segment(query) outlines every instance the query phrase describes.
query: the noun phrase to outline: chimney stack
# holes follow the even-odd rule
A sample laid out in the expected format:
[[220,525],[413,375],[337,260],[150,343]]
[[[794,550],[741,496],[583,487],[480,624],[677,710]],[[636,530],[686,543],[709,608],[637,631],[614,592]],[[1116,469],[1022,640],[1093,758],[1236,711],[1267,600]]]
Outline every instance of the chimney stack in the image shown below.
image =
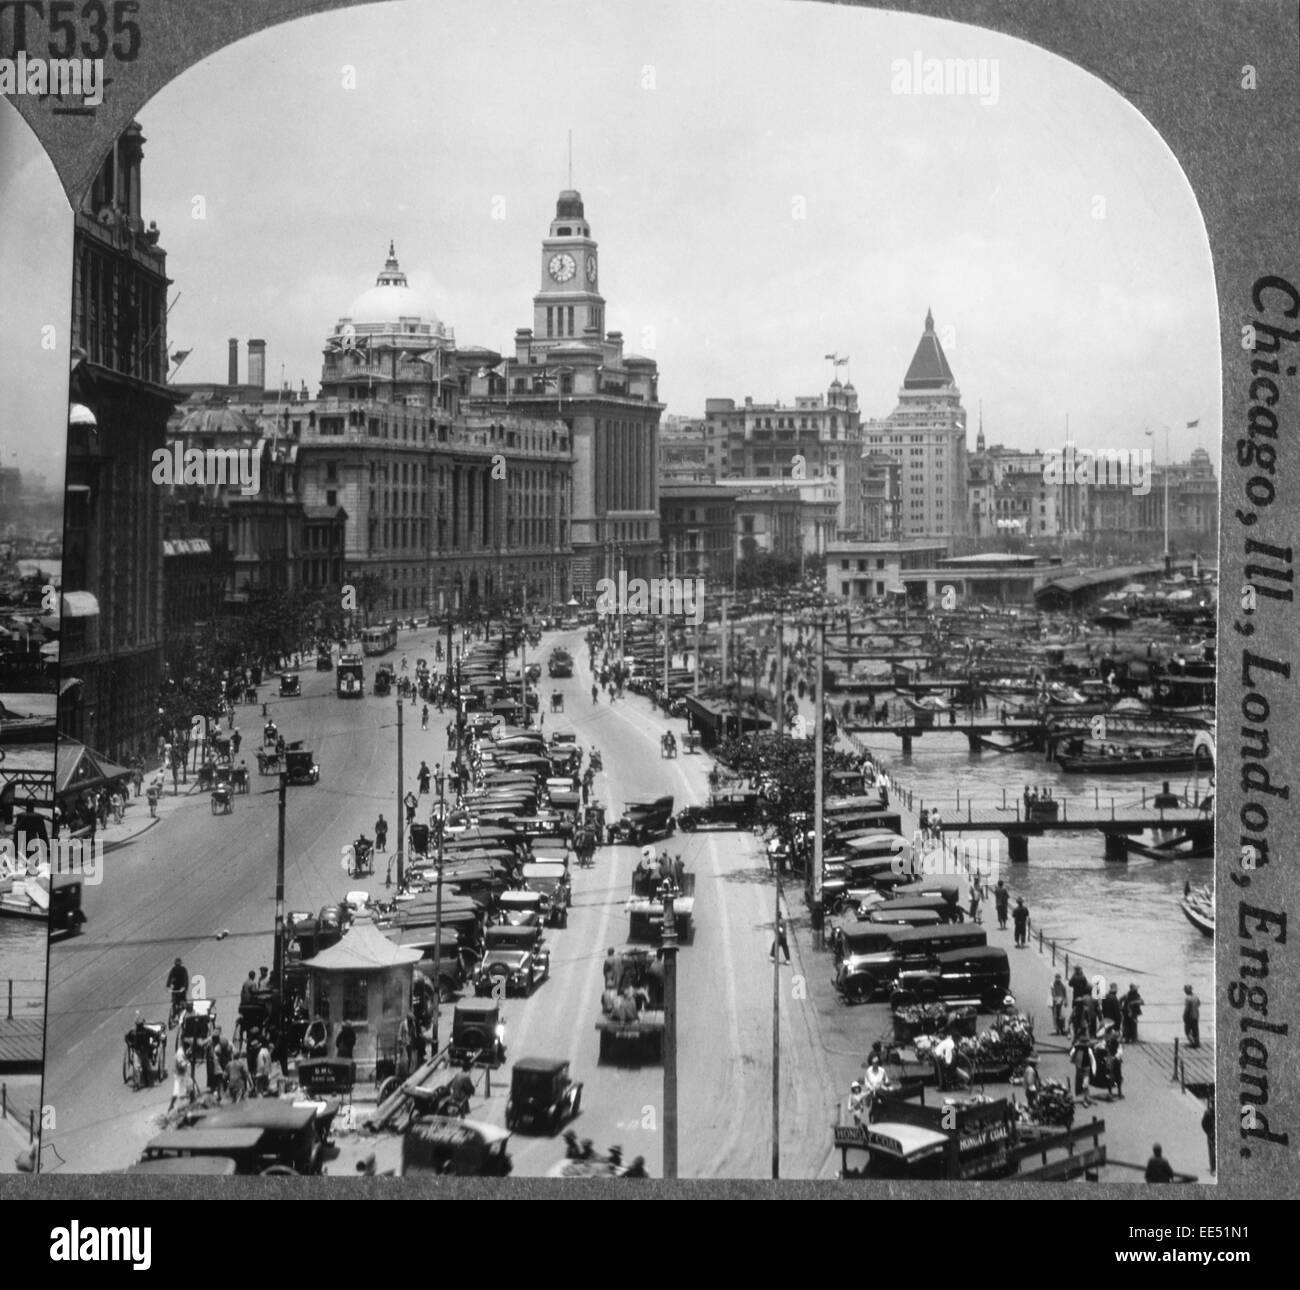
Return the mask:
[[228,343],[228,385],[233,387],[238,385],[238,338],[229,338]]
[[265,388],[265,363],[266,341],[259,339],[249,339],[248,344],[248,383],[255,391],[262,392]]

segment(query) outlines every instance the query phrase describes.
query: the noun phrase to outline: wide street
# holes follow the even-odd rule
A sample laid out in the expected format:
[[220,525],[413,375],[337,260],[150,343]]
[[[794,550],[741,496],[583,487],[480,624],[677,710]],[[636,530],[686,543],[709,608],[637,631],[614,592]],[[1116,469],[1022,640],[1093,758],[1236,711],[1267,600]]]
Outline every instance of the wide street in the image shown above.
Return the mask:
[[[165,976],[175,956],[203,979],[227,1034],[233,1030],[239,987],[250,969],[272,964],[277,779],[258,775],[254,755],[262,726],[261,707],[239,706],[237,719],[253,783],[229,816],[211,816],[206,793],[193,793],[138,839],[107,856],[104,883],[86,890],[84,934],[51,947],[45,1104],[54,1108],[55,1128],[45,1136],[44,1168],[72,1173],[120,1169],[137,1159],[170,1095],[170,1083],[135,1093],[122,1080],[123,1035],[140,1009],[150,1021],[166,1019]],[[679,1177],[770,1177],[773,882],[758,838],[743,832],[676,834],[666,845],[697,875],[694,940],[679,953]],[[502,1124],[510,1062],[524,1056],[566,1057],[585,1086],[576,1132],[602,1150],[617,1142],[627,1158],[642,1154],[652,1175],[662,1176],[662,1067],[597,1066],[597,1022],[604,950],[627,942],[626,899],[638,848],[601,846],[591,869],[573,868],[573,906],[567,928],[548,931],[552,974],[530,999],[511,999],[506,1007],[508,1065],[493,1075],[492,1098],[475,1100],[470,1116]],[[335,698],[333,674],[302,670],[302,698],[272,698],[270,711],[288,741],[303,739],[322,767],[319,785],[288,790],[286,909],[314,910],[361,886],[385,898],[383,855],[375,879],[350,880],[342,870],[342,848],[383,814],[398,819],[396,701],[368,693],[376,659],[367,659],[367,696],[360,701]],[[661,760],[658,739],[665,728],[684,729],[637,696],[592,705],[586,646],[576,633],[548,633],[528,658],[543,661],[557,643],[571,649],[577,665],[572,680],[539,682],[544,710],[555,687],[565,692],[565,713],[545,713],[544,730],[573,729],[584,749],[599,747],[605,762],[594,793],[615,819],[626,801],[672,793],[676,808],[706,799],[710,760],[702,754]],[[797,961],[782,972],[781,1171],[785,1177],[817,1177],[826,1163],[835,1095]],[[446,753],[446,715],[431,709],[429,732],[420,731],[419,706],[404,707],[406,790],[422,758],[435,768]],[[517,1134],[511,1146],[516,1174],[543,1174],[563,1156],[562,1142]],[[434,659],[434,631],[404,632],[388,661]],[[450,1031],[450,1005],[443,1008],[442,1035]]]

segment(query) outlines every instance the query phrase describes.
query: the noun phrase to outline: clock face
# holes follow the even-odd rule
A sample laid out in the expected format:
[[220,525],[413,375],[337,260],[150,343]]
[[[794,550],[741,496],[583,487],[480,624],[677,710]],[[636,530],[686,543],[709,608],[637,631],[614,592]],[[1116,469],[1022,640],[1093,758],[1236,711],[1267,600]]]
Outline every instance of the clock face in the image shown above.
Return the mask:
[[550,275],[555,281],[563,283],[573,278],[577,268],[576,263],[572,256],[566,253],[559,253],[552,257],[548,266]]
[[587,281],[594,286],[597,278],[597,264],[595,255],[588,255],[586,259],[586,273]]

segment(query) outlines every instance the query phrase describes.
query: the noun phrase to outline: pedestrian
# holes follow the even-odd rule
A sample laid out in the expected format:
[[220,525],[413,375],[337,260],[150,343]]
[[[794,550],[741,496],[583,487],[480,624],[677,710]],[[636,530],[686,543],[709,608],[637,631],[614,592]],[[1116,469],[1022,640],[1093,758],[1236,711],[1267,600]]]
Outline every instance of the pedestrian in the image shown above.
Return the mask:
[[1076,1097],[1082,1096],[1083,1105],[1092,1106],[1089,1090],[1092,1080],[1096,1073],[1096,1063],[1091,1042],[1086,1037],[1077,1036],[1073,1039],[1068,1058],[1075,1069],[1074,1093]]
[[419,792],[420,796],[426,795],[430,790],[431,772],[425,761],[421,761],[417,776]]
[[1115,1097],[1123,1101],[1123,1050],[1118,1029],[1114,1026],[1108,1026],[1104,1038],[1107,1063],[1107,1071]]
[[409,790],[402,802],[406,809],[406,823],[408,828],[414,821],[416,809],[418,805],[418,799],[414,793]]
[[1190,984],[1185,984],[1184,989],[1184,1003],[1183,1022],[1188,1048],[1200,1048],[1199,1027],[1200,1001]]
[[386,842],[388,827],[387,822],[381,812],[376,821],[374,827],[376,852],[382,852],[386,850]]
[[784,918],[778,916],[776,927],[776,938],[773,943],[769,960],[775,962],[777,948],[780,947],[786,964],[790,963],[790,955]]
[[999,879],[994,890],[994,898],[999,927],[1002,931],[1006,929],[1009,910],[1009,891],[1003,880]]
[[335,1037],[336,1056],[347,1061],[352,1059],[356,1041],[355,1031],[349,1022],[343,1021]]
[[[224,1035],[219,1027],[214,1027],[210,1051],[211,1068],[215,1068],[217,1078],[216,1095],[218,1103],[222,1102],[224,1093],[228,1086],[228,1071],[233,1055],[233,1051],[230,1042]],[[208,1088],[212,1087],[211,1077]]]
[[256,1003],[257,983],[255,971],[250,970],[246,981],[242,984],[240,992],[240,1007]]
[[422,730],[427,731],[428,729],[429,715],[429,710],[426,703],[422,708],[421,720],[422,726]]
[[1170,1183],[1174,1181],[1173,1171],[1167,1160],[1163,1157],[1161,1145],[1157,1143],[1152,1146],[1152,1155],[1147,1164],[1145,1172],[1145,1181],[1149,1184],[1155,1184]]
[[134,795],[136,798],[141,797],[143,781],[143,771],[138,761],[132,772],[132,782],[134,790]]
[[602,973],[605,990],[617,990],[619,986],[619,978],[621,974],[619,957],[613,947],[609,947],[602,965]]
[[1138,1033],[1138,1021],[1141,1015],[1144,1002],[1136,985],[1131,983],[1128,991],[1121,1002],[1122,1016],[1122,1035],[1124,1042],[1133,1043],[1139,1042]]
[[240,1102],[248,1096],[249,1086],[249,1073],[246,1059],[242,1046],[235,1049],[226,1067],[226,1092],[232,1104]]
[[151,818],[157,818],[157,808],[160,797],[159,785],[155,782],[151,782],[147,791],[146,795],[150,811]]
[[1015,946],[1020,947],[1025,947],[1027,943],[1027,933],[1029,918],[1029,911],[1022,897],[1017,897],[1016,906],[1012,913],[1014,928]]
[[420,1064],[419,1057],[419,1026],[413,1013],[409,1009],[403,1019],[403,1024],[406,1028],[405,1043],[408,1072],[413,1073],[417,1070]]
[[1117,983],[1111,983],[1101,1003],[1101,1014],[1105,1021],[1111,1026],[1118,1028],[1122,1021],[1122,1006],[1117,991]]
[[1066,1034],[1065,1013],[1065,1008],[1068,998],[1068,991],[1062,979],[1061,973],[1057,972],[1052,983],[1050,1003],[1054,1024],[1054,1034],[1061,1035]]
[[978,881],[972,880],[970,884],[970,897],[969,916],[971,921],[978,924],[982,922],[979,913],[981,898]]
[[178,1042],[175,1051],[173,1061],[173,1086],[171,1099],[167,1108],[168,1113],[174,1108],[177,1102],[184,1095],[188,1101],[193,1101],[193,1087],[190,1064],[182,1044]]
[[1216,1173],[1216,1142],[1215,1101],[1214,1092],[1212,1088],[1208,1095],[1207,1105],[1201,1121],[1201,1126],[1206,1136],[1209,1160],[1209,1172]]
[[240,747],[242,740],[242,736],[239,730],[233,730],[230,739],[230,743],[233,755],[239,755]]

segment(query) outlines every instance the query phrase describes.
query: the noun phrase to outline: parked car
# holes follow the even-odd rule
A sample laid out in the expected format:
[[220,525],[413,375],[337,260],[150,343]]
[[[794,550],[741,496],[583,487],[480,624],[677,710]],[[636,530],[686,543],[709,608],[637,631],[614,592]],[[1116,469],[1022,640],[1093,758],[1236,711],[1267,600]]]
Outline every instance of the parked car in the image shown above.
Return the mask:
[[534,990],[535,986],[549,977],[550,955],[544,947],[541,928],[502,924],[487,929],[485,936],[485,954],[478,967],[475,982],[475,995],[499,998],[512,991],[528,995]]
[[516,1062],[512,1070],[511,1090],[505,1107],[505,1122],[508,1130],[541,1125],[549,1136],[554,1136],[565,1122],[577,1116],[580,1110],[583,1084],[570,1078],[570,1062],[547,1058],[526,1058]]

